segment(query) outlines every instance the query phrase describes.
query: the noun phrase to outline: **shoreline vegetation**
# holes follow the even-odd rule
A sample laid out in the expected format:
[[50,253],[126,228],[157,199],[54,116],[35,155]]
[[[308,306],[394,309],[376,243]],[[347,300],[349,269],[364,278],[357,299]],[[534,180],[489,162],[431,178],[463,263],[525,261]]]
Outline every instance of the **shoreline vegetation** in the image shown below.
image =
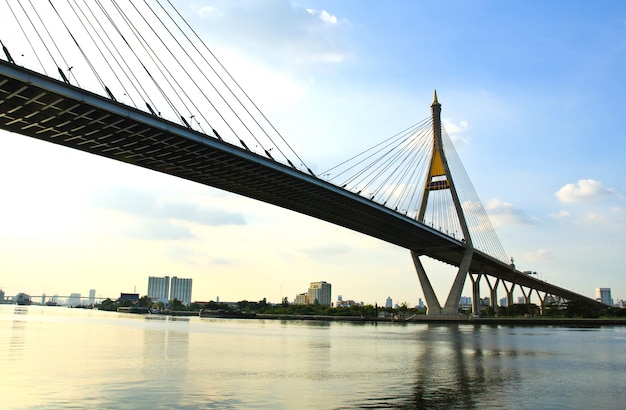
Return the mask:
[[522,326],[626,326],[626,309],[614,308],[584,301],[570,301],[561,305],[549,305],[544,307],[543,312],[535,304],[518,304],[507,307],[499,307],[497,311],[487,305],[479,316],[474,316],[469,312],[461,311],[459,315],[426,315],[426,309],[409,308],[406,304],[395,308],[390,308],[368,305],[358,305],[347,307],[334,307],[317,304],[303,305],[290,304],[286,299],[280,304],[270,304],[264,299],[258,302],[242,301],[234,303],[225,303],[213,302],[184,304],[174,299],[167,306],[160,302],[154,303],[145,296],[134,302],[126,300],[118,301],[106,300],[95,307],[101,310],[114,311],[126,313],[177,316],[198,316],[202,318],[284,320],[297,321],[318,321],[420,323],[449,323]]

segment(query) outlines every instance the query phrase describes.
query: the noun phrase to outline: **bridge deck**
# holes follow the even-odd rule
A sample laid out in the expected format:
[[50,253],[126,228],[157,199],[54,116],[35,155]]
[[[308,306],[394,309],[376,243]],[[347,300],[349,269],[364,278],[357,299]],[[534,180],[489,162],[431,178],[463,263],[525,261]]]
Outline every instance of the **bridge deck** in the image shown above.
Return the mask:
[[[464,244],[414,220],[367,199],[291,167],[185,127],[7,62],[0,61],[0,128],[5,130],[143,167],[242,195],[339,225],[408,249],[412,249],[430,257],[455,266],[459,265],[465,249]],[[474,272],[482,272],[535,289],[571,299],[582,296],[512,270],[507,264],[476,250],[470,270]]]

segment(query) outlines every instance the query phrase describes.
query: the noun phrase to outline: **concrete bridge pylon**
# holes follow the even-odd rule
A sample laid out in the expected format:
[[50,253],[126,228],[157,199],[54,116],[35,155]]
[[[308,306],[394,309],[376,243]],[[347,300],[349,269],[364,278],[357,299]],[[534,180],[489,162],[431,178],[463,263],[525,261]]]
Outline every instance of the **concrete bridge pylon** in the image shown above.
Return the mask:
[[441,122],[441,105],[438,101],[435,89],[433,102],[431,106],[433,134],[433,147],[423,194],[419,209],[417,220],[424,223],[430,192],[446,190],[451,196],[463,235],[462,239],[465,249],[463,257],[459,265],[458,270],[445,303],[442,307],[439,302],[424,268],[420,260],[421,253],[417,250],[411,250],[411,254],[428,308],[427,315],[458,315],[459,304],[461,295],[472,260],[474,249],[467,222],[462,207],[443,148]]

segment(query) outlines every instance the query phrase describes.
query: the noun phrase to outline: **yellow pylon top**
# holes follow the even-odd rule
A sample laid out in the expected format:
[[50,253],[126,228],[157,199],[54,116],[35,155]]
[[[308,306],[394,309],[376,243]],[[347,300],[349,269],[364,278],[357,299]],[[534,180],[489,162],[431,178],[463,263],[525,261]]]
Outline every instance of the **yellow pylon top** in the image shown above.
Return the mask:
[[439,106],[442,105],[438,102],[436,88],[434,91],[434,100],[431,106]]

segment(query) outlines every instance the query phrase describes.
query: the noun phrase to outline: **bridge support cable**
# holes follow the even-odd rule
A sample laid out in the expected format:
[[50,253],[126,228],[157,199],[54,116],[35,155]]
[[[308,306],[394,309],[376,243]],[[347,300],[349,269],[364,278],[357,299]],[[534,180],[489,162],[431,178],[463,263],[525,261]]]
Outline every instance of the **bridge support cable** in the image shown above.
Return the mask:
[[[8,8],[13,16],[13,20],[18,26],[24,38],[28,44],[33,54],[37,60],[42,71],[46,75],[48,75],[45,69],[45,65],[44,65],[36,52],[32,42],[30,38],[27,34],[23,26],[20,22],[18,18],[10,4],[8,0],[5,0]],[[5,54],[7,55],[7,61],[13,64],[16,64],[15,60],[11,57],[9,59],[9,54]],[[8,53],[8,48],[4,47]]]
[[[280,133],[263,113],[230,73],[221,63],[210,49],[197,33],[189,24],[172,4],[170,0],[167,0],[169,4],[184,24],[191,32],[220,68],[234,85],[237,90],[242,94],[244,98],[238,97],[231,87],[226,86],[239,103],[248,113],[273,143],[274,142],[264,127],[257,122],[256,117],[252,114],[241,100],[244,99],[251,105],[253,109],[282,141],[291,152],[305,167],[311,175],[314,175],[313,171],[307,166],[297,153],[283,137]],[[228,84],[213,67],[207,59],[187,36],[183,29],[176,24],[180,31],[187,39],[207,65],[209,65],[217,75],[223,84]],[[281,148],[279,144],[275,144],[277,149],[292,168],[296,168]],[[165,10],[161,3],[157,2],[161,7]]]
[[416,196],[420,191],[416,186],[421,185],[414,180],[424,174],[429,154],[431,137],[429,135],[430,119],[426,119],[398,133],[384,141],[327,170],[322,174],[329,176],[328,180],[348,190],[359,194],[406,215],[414,212],[418,200]]
[[[196,68],[215,91],[228,108],[236,117],[250,136],[255,140],[269,158],[273,159],[269,150],[265,148],[246,123],[234,109],[216,85],[205,74],[173,34],[167,26],[148,4],[146,0],[143,1],[148,7],[154,16],[169,34],[179,47],[181,51],[185,54]],[[180,61],[176,60],[183,71],[187,74],[191,81],[205,98],[208,102],[212,103],[202,89],[187,71]],[[249,116],[249,111],[240,102],[227,84],[222,82],[235,98],[246,112]],[[157,0],[157,2],[161,8],[180,31],[178,24],[173,20],[169,14]],[[155,32],[153,27],[150,27],[168,51],[170,51],[168,46],[164,43],[160,36]],[[213,67],[209,63],[209,67],[215,72],[220,80],[222,80]],[[239,138],[242,145],[247,149],[247,145]],[[254,117],[250,116],[252,120],[258,125],[258,123]],[[188,40],[190,39],[182,31],[182,35]],[[192,46],[198,51],[195,47],[192,42]],[[233,133],[236,131],[230,128]],[[142,18],[147,22],[142,14]]]
[[[96,82],[100,84],[101,94],[123,104],[128,104],[165,119],[171,119],[187,127],[198,129],[212,137],[262,155],[273,161],[284,162],[295,169],[301,169],[315,177],[315,174],[282,136],[177,10],[172,3],[159,0],[146,0],[142,2],[127,0],[50,0],[33,5],[32,1],[3,0],[5,5],[0,4],[0,14],[15,16],[11,23],[21,29],[0,28],[0,34],[5,29],[13,33],[21,31],[25,41],[13,37],[9,45],[5,40],[7,52],[13,44],[21,51],[20,42],[28,41],[44,74],[51,61],[64,82],[78,84],[78,74],[84,89]],[[6,61],[23,65],[25,60],[35,57],[14,54]],[[55,15],[52,20],[43,17],[50,14]],[[36,44],[30,38],[37,39]]]
[[[50,48],[38,29],[30,14],[24,7],[23,2],[18,2],[23,14],[33,31],[36,35],[48,56],[52,61],[56,68],[62,75],[62,79],[66,80],[66,78]],[[7,7],[10,9],[15,19],[15,23],[19,25],[19,26],[32,49],[35,56],[40,63],[45,75],[49,75],[45,69],[45,64],[40,60],[40,56],[32,42],[31,37],[26,31],[22,24],[21,20],[15,13],[8,0],[6,0]],[[41,24],[41,19],[35,9],[35,13]],[[29,1],[31,8],[33,7],[32,3]]]
[[[124,92],[124,95],[128,97],[135,108],[139,108],[134,96],[127,88],[127,85],[119,78],[126,78],[127,82],[136,94],[146,105],[153,115],[157,115],[152,106],[155,105],[151,99],[149,94],[144,92],[142,88],[137,87],[139,81],[126,61],[119,52],[108,33],[103,26],[100,20],[96,16],[91,8],[85,2],[88,0],[83,0],[84,6],[80,6],[76,0],[74,0],[75,7],[72,7],[78,19],[81,23],[94,46],[94,49],[98,51],[102,61],[108,66],[110,73],[117,73],[112,77]],[[115,100],[112,92],[105,86],[110,97]],[[84,8],[89,12],[89,16],[85,13]],[[107,54],[105,54],[100,45],[106,50]],[[89,29],[85,26],[85,22],[89,25]],[[77,15],[80,10],[81,16]],[[113,67],[114,63],[118,68]],[[95,34],[97,41],[94,37]]]
[[504,250],[488,215],[462,163],[446,130],[442,126],[442,139],[444,152],[453,177],[463,210],[473,242],[475,248],[483,251],[503,262],[507,263],[509,258]]

